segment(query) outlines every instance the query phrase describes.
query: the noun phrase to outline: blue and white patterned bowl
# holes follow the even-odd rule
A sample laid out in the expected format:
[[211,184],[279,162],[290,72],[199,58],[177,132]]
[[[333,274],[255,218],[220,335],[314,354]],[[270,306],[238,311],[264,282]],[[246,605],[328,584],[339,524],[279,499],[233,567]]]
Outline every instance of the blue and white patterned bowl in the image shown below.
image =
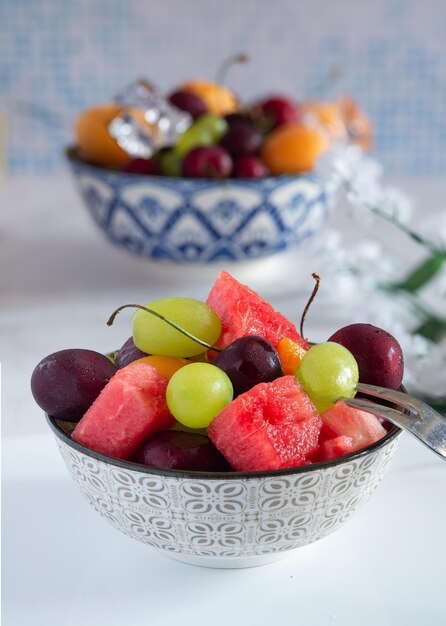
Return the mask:
[[106,520],[126,535],[158,549],[166,555],[190,564],[219,568],[241,568],[262,565],[277,559],[295,549],[319,540],[340,528],[373,493],[387,471],[399,441],[401,430],[394,426],[384,438],[363,450],[332,461],[285,470],[245,473],[214,473],[161,470],[104,456],[73,441],[65,424],[47,416],[49,425],[56,436],[59,449],[73,480],[93,508]]
[[135,175],[94,166],[81,160],[74,149],[68,149],[66,154],[83,199],[94,220],[111,242],[135,254],[157,261],[208,263],[226,261],[242,261],[265,257],[300,244],[317,233],[326,222],[333,197],[333,190],[314,175],[270,177],[256,180],[242,179],[229,179],[223,182],[208,180]]

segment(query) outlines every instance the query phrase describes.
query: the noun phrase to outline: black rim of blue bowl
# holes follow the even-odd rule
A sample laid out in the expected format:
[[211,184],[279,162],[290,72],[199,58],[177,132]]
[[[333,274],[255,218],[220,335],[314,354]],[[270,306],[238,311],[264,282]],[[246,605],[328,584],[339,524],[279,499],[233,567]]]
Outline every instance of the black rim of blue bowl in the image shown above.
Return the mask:
[[274,477],[283,477],[311,472],[316,469],[335,467],[366,456],[386,446],[398,436],[402,431],[398,426],[392,426],[386,435],[376,442],[359,451],[331,460],[292,468],[249,472],[210,472],[186,470],[173,470],[156,468],[107,456],[84,446],[74,441],[65,431],[57,419],[45,414],[48,424],[57,437],[70,447],[84,454],[107,464],[131,471],[174,478],[190,478],[210,480],[251,479]]

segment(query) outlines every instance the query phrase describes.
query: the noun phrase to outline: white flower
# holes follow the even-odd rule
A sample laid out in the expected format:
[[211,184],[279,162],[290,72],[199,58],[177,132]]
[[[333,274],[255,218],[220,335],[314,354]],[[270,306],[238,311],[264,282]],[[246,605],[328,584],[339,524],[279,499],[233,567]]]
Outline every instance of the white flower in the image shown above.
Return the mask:
[[381,182],[382,174],[382,167],[380,163],[373,159],[364,155],[359,148],[354,147],[330,153],[336,175],[344,184],[348,200],[353,207],[361,209],[365,213],[370,213],[370,208],[375,207],[377,211],[390,218],[404,224],[409,221],[412,211],[412,202],[404,193],[394,187],[384,187]]
[[411,378],[408,382],[413,389],[420,390],[424,393],[436,396],[446,396],[446,338],[441,343],[430,343],[428,349],[425,354],[417,357],[410,354],[406,359],[411,374]]
[[416,231],[440,250],[446,250],[446,211],[443,210],[429,215],[428,217],[420,217],[416,223]]
[[407,224],[412,216],[413,203],[404,193],[397,189],[392,187],[388,187],[383,190],[382,196],[378,206],[383,213],[403,224]]
[[[405,358],[405,381],[408,386],[428,394],[446,394],[446,336],[437,344],[413,332],[423,320],[420,310],[424,309],[445,318],[446,282],[446,265],[415,295],[382,288],[395,282],[396,274],[394,262],[398,263],[398,258],[391,258],[385,254],[382,244],[375,239],[357,237],[354,243],[347,243],[341,232],[330,230],[312,244],[313,255],[317,259],[319,273],[328,287],[334,308],[347,307],[349,318],[374,324],[390,332],[401,344]],[[352,216],[360,219],[360,224],[364,228],[369,220],[385,219],[409,234],[411,230],[439,249],[446,250],[446,211],[427,218],[419,219],[419,226],[408,226],[414,207],[410,199],[398,189],[384,186],[381,181],[382,171],[380,164],[374,160],[364,156],[358,148],[342,148],[334,149],[330,154],[330,165],[335,178],[344,188]],[[426,243],[426,254],[432,253]]]

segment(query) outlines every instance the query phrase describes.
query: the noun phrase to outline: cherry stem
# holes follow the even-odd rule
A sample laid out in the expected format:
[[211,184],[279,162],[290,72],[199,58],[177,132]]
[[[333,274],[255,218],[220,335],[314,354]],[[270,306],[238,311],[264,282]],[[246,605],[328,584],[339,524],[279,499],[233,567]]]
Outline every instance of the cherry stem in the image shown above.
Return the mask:
[[220,174],[215,166],[211,163],[207,165],[206,171],[207,177],[212,179],[216,181],[223,181],[224,179]]
[[218,69],[216,75],[216,82],[221,85],[223,85],[229,71],[235,64],[241,63],[245,63],[249,61],[249,57],[245,54],[241,53],[231,55],[231,56],[224,60]]
[[214,347],[202,340],[196,337],[181,327],[158,312],[141,305],[137,304],[127,304],[119,307],[115,310],[107,321],[107,325],[110,326],[113,324],[116,317],[123,309],[128,308],[137,308],[142,310],[154,316],[163,321],[181,333],[197,343],[210,350],[213,350],[217,352],[222,352],[222,349]]
[[318,274],[312,272],[312,276],[316,282],[311,295],[305,307],[301,318],[300,327],[300,333],[303,338],[304,336],[303,329],[306,316],[311,305],[319,289],[320,283],[320,278]]

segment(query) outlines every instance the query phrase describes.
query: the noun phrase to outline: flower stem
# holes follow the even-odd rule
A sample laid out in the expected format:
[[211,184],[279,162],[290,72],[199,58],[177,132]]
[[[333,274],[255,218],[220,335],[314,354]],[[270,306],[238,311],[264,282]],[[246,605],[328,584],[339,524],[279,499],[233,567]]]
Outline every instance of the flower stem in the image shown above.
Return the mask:
[[[405,234],[415,242],[427,249],[432,255],[446,256],[446,251],[438,248],[432,243],[398,220],[394,215],[390,215],[377,206],[366,201],[362,201],[361,203],[367,210],[390,223],[395,227]],[[343,178],[343,183],[347,193],[351,193],[355,194],[355,191],[348,179]]]

